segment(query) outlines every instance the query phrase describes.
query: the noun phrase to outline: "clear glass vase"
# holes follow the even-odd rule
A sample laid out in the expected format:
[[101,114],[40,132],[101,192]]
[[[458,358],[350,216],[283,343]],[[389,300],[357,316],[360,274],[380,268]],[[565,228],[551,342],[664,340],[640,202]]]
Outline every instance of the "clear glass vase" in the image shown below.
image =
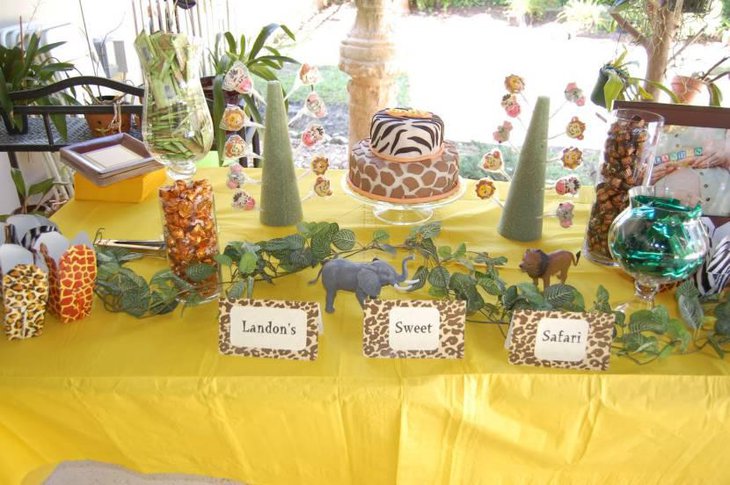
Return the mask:
[[199,65],[202,48],[200,41],[183,34],[157,32],[152,34],[141,33],[135,42],[144,75],[145,93],[143,105],[142,130],[144,144],[153,157],[167,167],[167,174],[174,183],[160,188],[159,196],[163,221],[163,232],[169,264],[174,273],[191,284],[193,291],[181,296],[181,300],[196,302],[213,300],[219,294],[219,272],[215,257],[219,250],[213,188],[208,180],[192,180],[196,170],[195,163],[209,153],[213,139],[213,126],[199,77]]
[[135,46],[140,59],[144,77],[145,94],[143,102],[142,132],[144,144],[153,157],[167,167],[167,174],[173,180],[191,180],[196,170],[195,163],[209,153],[213,140],[213,126],[199,77],[199,68],[202,46],[199,40],[183,34],[157,32],[149,35],[143,32],[136,39]]
[[654,297],[660,285],[683,280],[692,275],[702,264],[709,247],[707,231],[701,220],[701,205],[683,205],[684,193],[672,191],[662,191],[654,187],[643,186],[630,189],[630,205],[611,225],[608,238],[610,251],[620,267],[635,279],[636,294],[635,299],[622,305],[621,310],[634,310],[653,307]]
[[219,272],[215,257],[219,251],[217,221],[216,223],[214,196],[212,186],[208,180],[183,181],[179,180],[168,186],[160,187],[159,196],[163,222],[163,233],[168,261],[173,272],[179,277],[191,284],[197,294],[195,298],[185,295],[181,298],[188,301],[193,300],[210,301],[219,295]]
[[607,265],[616,265],[610,253],[608,242],[608,234],[612,223],[629,204],[629,189],[648,183],[659,134],[664,123],[664,118],[657,114],[641,110],[629,109],[618,109],[611,113],[610,125],[604,147],[595,185],[595,199],[589,217],[583,251],[584,256],[594,262]]

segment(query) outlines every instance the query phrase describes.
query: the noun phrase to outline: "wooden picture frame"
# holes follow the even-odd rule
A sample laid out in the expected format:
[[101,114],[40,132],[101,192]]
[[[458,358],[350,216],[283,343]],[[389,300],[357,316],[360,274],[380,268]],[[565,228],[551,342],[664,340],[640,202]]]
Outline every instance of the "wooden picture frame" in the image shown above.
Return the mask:
[[730,109],[726,108],[639,102],[623,102],[614,103],[617,109],[639,109],[648,111],[664,116],[665,122],[659,137],[649,184],[659,187],[681,187],[688,192],[688,204],[701,203],[704,216],[723,219],[730,218]]
[[86,141],[65,147],[60,150],[61,158],[65,163],[76,170],[96,185],[102,187],[133,177],[141,175],[161,169],[163,165],[156,161],[145,148],[144,143],[125,133],[120,133]]

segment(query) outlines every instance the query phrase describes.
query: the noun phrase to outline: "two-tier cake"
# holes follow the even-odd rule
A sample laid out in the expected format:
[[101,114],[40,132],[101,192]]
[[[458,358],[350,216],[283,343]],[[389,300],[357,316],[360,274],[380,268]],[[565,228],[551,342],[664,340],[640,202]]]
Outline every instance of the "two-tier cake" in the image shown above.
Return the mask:
[[351,188],[359,194],[372,199],[396,203],[423,203],[442,199],[454,194],[459,189],[459,158],[454,144],[444,140],[444,124],[440,117],[432,113],[400,108],[380,110],[373,117],[370,130],[370,138],[363,139],[355,145],[350,156],[348,181]]

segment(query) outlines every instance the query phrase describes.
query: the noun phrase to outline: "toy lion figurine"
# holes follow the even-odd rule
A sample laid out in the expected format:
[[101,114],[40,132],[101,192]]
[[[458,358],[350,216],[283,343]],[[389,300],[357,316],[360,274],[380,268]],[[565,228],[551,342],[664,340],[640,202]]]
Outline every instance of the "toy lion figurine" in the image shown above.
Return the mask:
[[530,276],[537,287],[539,278],[543,280],[543,288],[550,286],[550,277],[557,273],[561,283],[565,283],[571,264],[577,265],[580,258],[580,251],[574,254],[566,250],[560,250],[552,252],[548,254],[539,249],[530,249],[526,250],[519,268]]

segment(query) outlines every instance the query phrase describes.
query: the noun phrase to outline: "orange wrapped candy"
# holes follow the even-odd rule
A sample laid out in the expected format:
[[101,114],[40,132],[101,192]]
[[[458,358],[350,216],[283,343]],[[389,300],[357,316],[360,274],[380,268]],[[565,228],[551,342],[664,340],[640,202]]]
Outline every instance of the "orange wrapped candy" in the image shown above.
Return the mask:
[[187,269],[194,264],[203,263],[218,266],[214,258],[218,251],[218,237],[214,209],[213,188],[208,180],[198,180],[187,182],[179,180],[172,185],[160,188],[159,194],[164,220],[164,236],[167,249],[167,254],[172,270],[176,275],[197,286],[197,290],[203,297],[214,297],[218,291],[218,275],[217,271],[202,282],[194,282],[188,277]]

